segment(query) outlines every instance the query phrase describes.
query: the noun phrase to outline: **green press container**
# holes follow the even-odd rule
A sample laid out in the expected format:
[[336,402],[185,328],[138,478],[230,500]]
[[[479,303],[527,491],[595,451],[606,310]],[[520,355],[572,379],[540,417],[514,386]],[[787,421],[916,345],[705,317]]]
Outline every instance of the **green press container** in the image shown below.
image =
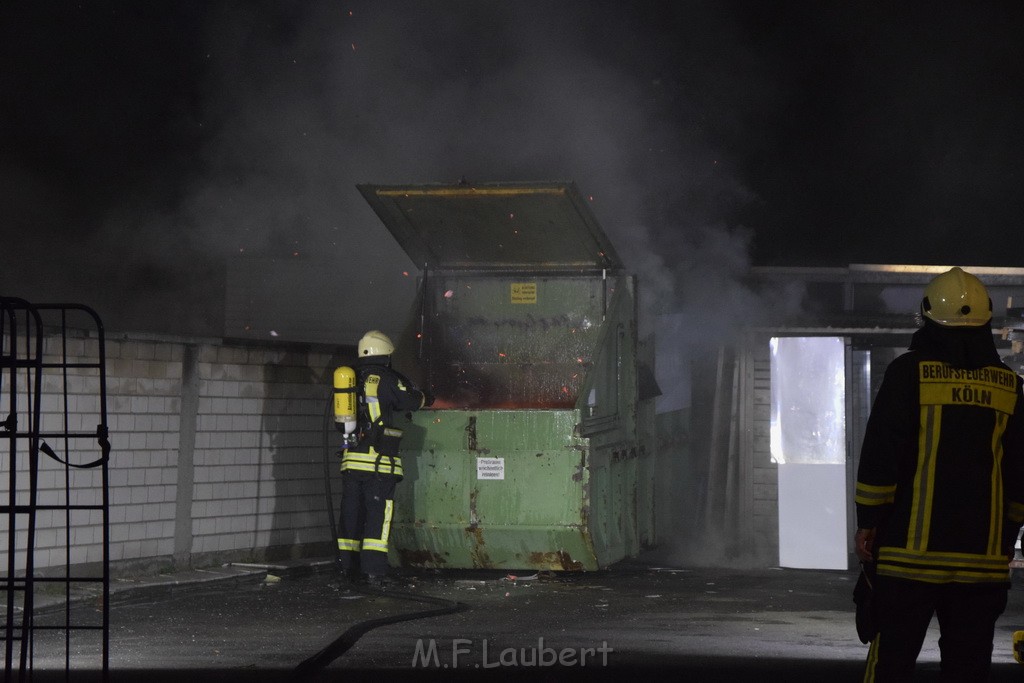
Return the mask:
[[358,186],[360,191],[413,261],[422,265],[418,369],[437,397],[434,406],[402,420],[405,476],[396,493],[390,543],[392,564],[423,568],[494,568],[514,570],[598,570],[654,544],[653,401],[638,399],[636,280],[624,272],[616,253],[574,185],[566,183],[507,183],[479,185]]

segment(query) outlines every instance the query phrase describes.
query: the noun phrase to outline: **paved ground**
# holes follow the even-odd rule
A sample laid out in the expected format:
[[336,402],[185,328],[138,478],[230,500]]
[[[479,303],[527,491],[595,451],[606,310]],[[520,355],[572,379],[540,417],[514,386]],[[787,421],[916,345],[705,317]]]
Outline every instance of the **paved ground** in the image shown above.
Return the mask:
[[[658,673],[701,681],[859,681],[866,649],[855,636],[851,596],[855,572],[795,570],[729,571],[662,567],[633,561],[596,573],[508,576],[498,572],[412,572],[403,575],[392,593],[366,593],[345,588],[317,564],[282,567],[233,566],[210,571],[118,583],[112,601],[110,640],[110,679],[115,681],[280,680],[318,681],[411,678],[526,679],[533,681],[621,680]],[[64,680],[64,651],[70,651],[71,681],[93,678],[100,648],[95,633],[75,630],[67,642],[60,631],[37,631],[33,639],[35,680]],[[997,627],[994,680],[1024,680],[1024,667],[1014,663],[1010,646],[1012,631],[1024,628],[1024,582],[1016,578],[1008,609]],[[920,660],[921,680],[937,679],[937,634],[931,633]],[[70,618],[79,625],[98,615],[95,599],[76,602]],[[66,613],[51,608],[36,623],[58,623]]]

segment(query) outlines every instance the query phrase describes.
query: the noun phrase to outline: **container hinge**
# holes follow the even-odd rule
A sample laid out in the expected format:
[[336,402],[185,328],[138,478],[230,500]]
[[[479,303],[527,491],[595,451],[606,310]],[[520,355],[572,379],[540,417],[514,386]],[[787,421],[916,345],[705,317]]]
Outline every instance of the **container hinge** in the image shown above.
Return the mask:
[[476,416],[469,416],[469,422],[465,429],[467,436],[467,449],[470,451],[477,451]]

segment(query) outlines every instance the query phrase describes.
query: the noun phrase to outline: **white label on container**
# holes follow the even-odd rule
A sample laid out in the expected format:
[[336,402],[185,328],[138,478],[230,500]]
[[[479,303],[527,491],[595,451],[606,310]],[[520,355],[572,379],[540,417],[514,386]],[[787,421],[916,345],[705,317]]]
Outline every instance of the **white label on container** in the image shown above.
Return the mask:
[[477,457],[477,476],[478,480],[504,480],[505,470],[504,458]]

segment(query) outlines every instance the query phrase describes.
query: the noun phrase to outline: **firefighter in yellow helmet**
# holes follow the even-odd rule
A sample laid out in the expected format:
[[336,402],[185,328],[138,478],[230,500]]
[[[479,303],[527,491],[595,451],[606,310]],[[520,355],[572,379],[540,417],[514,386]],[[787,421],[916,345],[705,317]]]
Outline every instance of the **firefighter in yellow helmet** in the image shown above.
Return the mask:
[[874,575],[873,630],[860,636],[870,647],[864,681],[901,681],[913,679],[915,664],[933,614],[939,618],[942,680],[979,681],[989,679],[995,622],[1006,606],[1013,545],[1024,518],[1024,403],[1020,378],[1000,360],[991,331],[992,304],[985,287],[977,277],[956,267],[935,277],[927,286],[920,306],[924,326],[914,334],[908,351],[889,364],[874,402],[863,441],[856,488],[857,525],[854,548],[868,575]]
[[402,431],[395,422],[397,416],[433,403],[430,393],[415,388],[409,380],[391,367],[391,356],[395,348],[390,339],[380,331],[370,330],[360,339],[357,346],[356,377],[358,436],[355,444],[344,451],[342,457],[342,496],[338,544],[340,569],[350,580],[380,585],[388,572],[388,542],[392,516],[394,491],[403,474],[399,448]]

